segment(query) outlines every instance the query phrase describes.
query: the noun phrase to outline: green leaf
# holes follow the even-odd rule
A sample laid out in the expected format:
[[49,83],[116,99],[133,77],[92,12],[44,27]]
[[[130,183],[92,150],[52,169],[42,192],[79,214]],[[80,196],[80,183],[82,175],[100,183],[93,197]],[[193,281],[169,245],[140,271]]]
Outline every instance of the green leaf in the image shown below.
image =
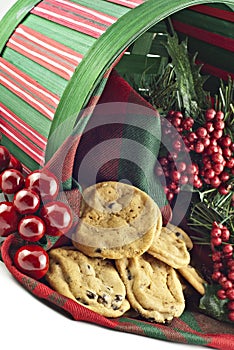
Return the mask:
[[178,85],[178,89],[182,102],[182,106],[187,114],[191,115],[194,119],[199,115],[200,108],[205,109],[208,107],[207,100],[207,93],[205,93],[203,86],[205,81],[208,77],[201,76],[200,73],[201,66],[195,64],[195,60],[196,56],[190,57],[188,51],[187,39],[181,42],[180,43],[176,32],[171,37],[169,34],[167,43],[165,45],[171,58],[175,73]]
[[205,294],[200,300],[199,308],[205,313],[205,314],[221,321],[228,322],[233,324],[234,323],[230,321],[227,316],[227,305],[228,299],[220,300],[216,295],[217,292],[220,288],[220,286],[216,284],[207,285],[205,286],[206,290]]

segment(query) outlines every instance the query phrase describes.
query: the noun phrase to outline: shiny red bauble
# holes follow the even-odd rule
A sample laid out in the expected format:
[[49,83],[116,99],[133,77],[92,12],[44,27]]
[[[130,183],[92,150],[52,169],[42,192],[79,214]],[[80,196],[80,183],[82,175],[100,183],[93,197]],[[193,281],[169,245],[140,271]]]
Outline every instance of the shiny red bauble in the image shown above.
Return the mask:
[[30,242],[34,242],[38,241],[45,235],[46,231],[46,226],[44,222],[40,217],[32,215],[27,215],[21,219],[18,225],[18,231],[21,237],[25,240]]
[[19,248],[16,252],[13,259],[14,263],[18,270],[19,270],[23,273],[37,280],[42,278],[47,273],[49,266],[49,258],[47,253],[41,246],[31,244],[33,245],[25,245]]
[[59,236],[68,232],[72,225],[73,221],[73,216],[72,211],[69,206],[62,202],[57,201],[53,201],[48,203],[43,206],[40,212],[40,216],[46,224],[46,231],[48,235],[55,236]]
[[0,146],[0,172],[6,169],[7,168],[10,161],[10,153],[6,147],[4,146]]
[[55,175],[44,168],[43,170],[36,170],[30,173],[26,178],[25,183],[25,187],[34,191],[38,193],[41,198],[43,202],[51,201],[55,200],[58,194],[59,190],[59,183]]
[[24,215],[25,214],[32,214],[36,212],[39,209],[40,205],[40,198],[38,194],[34,191],[29,189],[22,189],[15,194],[13,201],[14,206],[19,213]]
[[13,204],[14,203],[4,201],[0,203],[0,236],[5,237],[12,233],[16,232],[17,230],[19,219],[20,217],[16,209]]
[[9,194],[13,194],[17,192],[24,187],[24,177],[22,173],[18,170],[14,169],[5,169],[0,175],[0,187],[3,193]]

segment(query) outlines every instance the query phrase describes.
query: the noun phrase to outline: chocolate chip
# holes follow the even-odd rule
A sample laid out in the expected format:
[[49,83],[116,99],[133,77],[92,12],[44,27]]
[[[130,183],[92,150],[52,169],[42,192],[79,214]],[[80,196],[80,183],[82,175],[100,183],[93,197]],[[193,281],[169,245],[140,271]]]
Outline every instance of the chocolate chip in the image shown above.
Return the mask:
[[109,304],[108,303],[108,296],[105,294],[102,295],[104,296],[98,296],[98,300],[97,298],[98,303],[105,305]]
[[94,251],[97,253],[101,253],[101,249],[99,248],[98,248]]
[[75,299],[80,303],[84,304],[85,305],[89,305],[88,302],[83,299],[79,297]]
[[123,296],[121,295],[115,295],[114,301],[122,301],[123,300]]
[[87,297],[90,299],[95,299],[96,295],[96,294],[91,291],[87,290],[86,293]]
[[129,269],[127,269],[127,276],[128,280],[132,280],[132,277],[131,273]]

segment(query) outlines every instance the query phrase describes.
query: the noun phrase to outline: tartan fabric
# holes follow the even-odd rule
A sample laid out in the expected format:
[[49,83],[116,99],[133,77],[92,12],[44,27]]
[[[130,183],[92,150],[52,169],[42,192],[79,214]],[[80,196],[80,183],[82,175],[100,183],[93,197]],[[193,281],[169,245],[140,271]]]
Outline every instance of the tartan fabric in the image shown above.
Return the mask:
[[[97,168],[96,181],[109,180],[114,180],[118,181],[124,178],[145,191],[151,193],[150,184],[145,177],[149,176],[154,179],[152,172],[155,166],[149,162],[156,159],[159,148],[160,136],[160,120],[155,110],[144,100],[121,78],[113,71],[106,82],[104,91],[97,91],[94,104],[79,117],[74,132],[46,166],[57,175],[64,185],[64,190],[61,195],[65,196],[74,212],[78,214],[81,195],[80,188],[85,187],[89,183],[79,184],[79,174],[82,163],[90,150],[109,140],[119,139],[123,141],[118,144],[119,148],[108,151],[118,156],[105,163],[104,155],[95,153],[98,157],[91,157],[88,163],[88,173]],[[96,313],[57,293],[48,286],[44,279],[37,281],[21,273],[13,264],[12,257],[15,250],[22,242],[17,235],[13,234],[6,238],[1,248],[2,259],[8,269],[24,288],[37,297],[46,300],[53,307],[67,313],[74,319],[96,324],[116,330],[169,341],[187,344],[195,344],[212,348],[229,350],[234,349],[234,343],[233,326],[213,319],[200,313],[197,307],[196,300],[188,298],[186,309],[181,317],[173,320],[170,324],[164,325],[148,322],[129,314],[117,319],[108,319]],[[149,124],[149,129],[140,128],[138,124],[126,123],[126,110],[118,114],[121,118],[113,123],[99,123],[93,128],[94,119],[99,117],[98,105],[102,105],[121,102],[137,105],[138,109],[134,109],[137,119],[140,107],[144,106],[148,112],[145,117]],[[125,141],[136,142],[143,146],[139,151],[147,149],[150,155],[147,160],[144,152],[137,155],[146,171],[146,175],[139,171],[139,167],[133,168],[134,163],[125,159],[124,146],[130,145]],[[156,185],[154,195],[161,203],[161,209],[164,215],[165,222],[170,219],[170,209],[166,204],[161,193]],[[70,243],[69,237],[62,237],[58,239],[46,236],[47,240],[44,245],[45,249]],[[159,128],[157,137],[148,131],[156,124]],[[110,118],[110,114],[106,113],[105,118]],[[71,186],[78,182],[79,186]]]

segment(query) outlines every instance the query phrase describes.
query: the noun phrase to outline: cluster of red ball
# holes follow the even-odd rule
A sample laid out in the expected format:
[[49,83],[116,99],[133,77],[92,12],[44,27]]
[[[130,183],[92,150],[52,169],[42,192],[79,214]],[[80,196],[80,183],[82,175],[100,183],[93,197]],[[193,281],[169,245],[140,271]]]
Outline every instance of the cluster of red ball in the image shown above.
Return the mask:
[[[227,195],[232,189],[232,181],[234,174],[234,145],[230,135],[224,133],[225,124],[223,112],[219,111],[217,112],[213,109],[208,109],[205,114],[205,124],[194,129],[194,120],[190,117],[185,117],[180,111],[170,111],[166,118],[166,122],[162,120],[162,143],[167,150],[166,155],[159,158],[159,164],[156,168],[156,174],[161,178],[165,179],[164,188],[168,201],[172,202],[173,198],[180,190],[182,185],[189,184],[200,190],[206,184],[213,188],[217,189],[222,195]],[[186,154],[190,154],[191,158],[186,157]],[[167,145],[170,139],[170,146]],[[199,153],[199,158],[195,156]]]
[[217,293],[218,298],[222,300],[228,299],[227,306],[229,319],[234,322],[234,267],[233,246],[230,242],[230,232],[227,227],[214,221],[211,232],[211,246],[212,250],[213,270],[212,279],[216,282],[221,286]]
[[[68,232],[72,225],[73,221],[73,215],[69,206],[65,203],[57,199],[59,191],[59,183],[56,177],[52,173],[45,169],[33,171],[25,177],[22,172],[22,167],[19,161],[15,158],[14,164],[11,160],[13,157],[5,146],[0,146],[0,188],[5,198],[0,204],[0,236],[5,237],[13,233],[17,232],[26,244],[19,248],[14,257],[15,264],[20,270],[28,275],[37,279],[42,278],[48,270],[48,256],[45,250],[39,245],[34,243],[40,241],[45,234],[53,236],[59,236]],[[7,199],[12,195],[12,200]]]

